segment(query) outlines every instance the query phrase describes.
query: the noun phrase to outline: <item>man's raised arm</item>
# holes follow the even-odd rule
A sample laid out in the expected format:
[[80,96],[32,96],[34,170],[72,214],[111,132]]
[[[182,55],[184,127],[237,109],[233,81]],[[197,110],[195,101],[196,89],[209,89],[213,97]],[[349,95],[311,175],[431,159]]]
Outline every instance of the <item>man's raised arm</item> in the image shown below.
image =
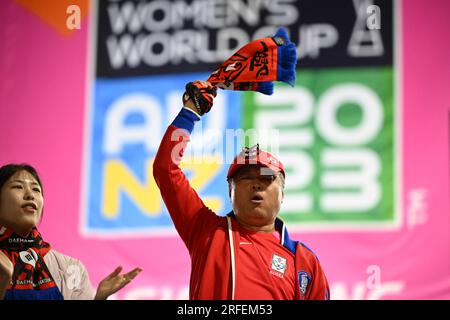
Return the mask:
[[[190,135],[194,127],[195,122],[200,120],[200,116],[211,109],[212,104],[212,100],[215,95],[215,91],[209,92],[213,87],[208,83],[197,81],[188,85],[199,87],[198,94],[202,88],[206,88],[203,94],[210,102],[209,108],[205,101],[203,101],[204,108],[197,109],[195,104],[199,105],[187,91],[183,98],[184,106],[172,123],[167,129],[163,137],[153,165],[153,174],[160,191],[163,200],[167,208],[177,230],[184,242],[188,243],[189,231],[192,226],[192,222],[195,217],[205,206],[195,190],[191,187],[188,180],[182,171],[179,166],[184,152],[190,139]],[[195,97],[201,101],[202,96]]]

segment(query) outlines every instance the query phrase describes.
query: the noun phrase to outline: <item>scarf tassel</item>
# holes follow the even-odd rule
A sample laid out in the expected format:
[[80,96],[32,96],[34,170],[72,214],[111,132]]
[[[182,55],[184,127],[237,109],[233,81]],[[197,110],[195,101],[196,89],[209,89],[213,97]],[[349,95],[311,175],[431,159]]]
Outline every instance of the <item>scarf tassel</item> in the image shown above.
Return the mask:
[[273,37],[280,37],[285,38],[286,44],[278,47],[277,75],[277,81],[281,81],[286,83],[293,87],[294,87],[296,78],[296,65],[297,61],[296,48],[294,44],[290,41],[286,31],[284,28],[280,28]]
[[268,95],[272,95],[272,94],[274,90],[274,86],[273,82],[259,82],[258,85],[256,92],[257,91],[264,94]]

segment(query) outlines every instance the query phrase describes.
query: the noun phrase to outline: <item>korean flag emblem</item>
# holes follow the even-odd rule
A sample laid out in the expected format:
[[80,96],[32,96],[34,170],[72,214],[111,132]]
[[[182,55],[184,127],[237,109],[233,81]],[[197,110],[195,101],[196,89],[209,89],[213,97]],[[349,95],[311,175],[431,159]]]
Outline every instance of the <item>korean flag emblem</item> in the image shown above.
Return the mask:
[[298,273],[298,277],[300,289],[300,291],[303,297],[305,296],[306,292],[308,287],[311,282],[311,278],[309,274],[307,272],[303,271],[299,271]]

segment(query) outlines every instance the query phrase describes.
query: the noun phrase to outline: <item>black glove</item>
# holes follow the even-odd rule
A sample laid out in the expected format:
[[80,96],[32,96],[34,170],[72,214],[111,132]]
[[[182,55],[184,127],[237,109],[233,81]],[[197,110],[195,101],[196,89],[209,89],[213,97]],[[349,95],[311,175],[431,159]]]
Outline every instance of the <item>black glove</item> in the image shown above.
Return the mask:
[[186,90],[183,96],[184,103],[191,98],[199,115],[201,116],[206,113],[210,111],[213,105],[213,99],[217,94],[217,88],[206,82],[200,81],[191,82],[187,83],[185,88]]

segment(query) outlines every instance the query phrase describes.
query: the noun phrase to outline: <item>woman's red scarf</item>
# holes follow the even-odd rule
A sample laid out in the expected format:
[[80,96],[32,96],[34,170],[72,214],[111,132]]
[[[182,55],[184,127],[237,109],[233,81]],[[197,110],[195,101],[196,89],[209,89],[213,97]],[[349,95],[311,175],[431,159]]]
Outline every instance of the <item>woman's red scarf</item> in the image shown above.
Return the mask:
[[44,261],[43,257],[50,251],[51,247],[49,243],[45,242],[35,226],[27,237],[23,237],[4,227],[0,227],[0,249],[11,261],[14,267],[12,279],[8,287],[5,295],[5,299],[19,299],[38,300],[43,299],[54,300],[61,300],[63,297],[56,284],[49,270]]

